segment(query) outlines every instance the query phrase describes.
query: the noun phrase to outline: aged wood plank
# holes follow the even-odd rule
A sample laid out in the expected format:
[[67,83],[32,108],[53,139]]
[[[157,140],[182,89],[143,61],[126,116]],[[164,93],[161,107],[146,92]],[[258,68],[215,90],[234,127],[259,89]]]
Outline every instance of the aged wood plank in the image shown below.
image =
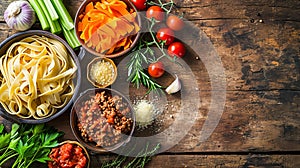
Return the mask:
[[[300,147],[300,142],[299,109],[299,104],[300,92],[281,90],[283,91],[271,91],[267,92],[263,91],[243,92],[234,92],[228,91],[225,108],[222,117],[212,135],[205,142],[199,142],[201,129],[207,115],[210,101],[208,96],[201,96],[202,99],[200,112],[204,118],[199,117],[198,121],[194,125],[189,132],[181,142],[169,151],[175,152],[192,151],[198,152],[205,151],[232,151],[230,152],[244,151],[299,151]],[[204,95],[209,93],[203,93]]]
[[178,13],[184,13],[186,19],[191,20],[196,20],[200,19],[201,20],[214,19],[223,20],[228,19],[251,20],[257,18],[262,19],[265,21],[288,21],[288,20],[292,21],[299,22],[300,20],[297,14],[300,12],[300,9],[295,8],[291,8],[276,6],[249,6],[242,4],[237,5],[226,2],[224,4],[223,2],[218,4],[205,6],[181,8],[178,8]]
[[239,168],[262,167],[283,168],[281,167],[288,168],[295,168],[300,166],[299,158],[300,160],[300,155],[255,155],[250,154],[248,155],[207,155],[160,155],[153,157],[153,158],[146,167],[158,167],[187,168],[206,168],[210,167],[227,168]]
[[[180,168],[209,168],[213,167],[222,168],[243,168],[262,167],[283,168],[281,167],[288,168],[295,168],[300,166],[300,160],[299,162],[300,155],[283,155],[277,154],[273,155],[265,154],[253,154],[248,154],[243,155],[239,154],[193,154],[187,155],[183,154],[171,155],[163,154],[154,156],[151,160],[146,166],[146,168],[161,168],[165,167]],[[103,163],[113,160],[115,157],[103,155],[96,157],[92,155],[92,162],[91,167],[99,167]]]
[[[300,10],[297,6],[299,6],[299,1],[294,0],[287,3],[283,3],[280,1],[273,0],[271,1],[239,1],[229,0],[225,1],[217,0],[219,1],[205,0],[198,1],[184,0],[174,0],[176,5],[179,13],[185,13],[185,17],[188,19],[226,19],[230,18],[239,19],[247,19],[252,18],[258,15],[266,19],[277,20],[288,20],[299,21],[298,14]],[[76,14],[77,10],[82,2],[82,0],[74,1],[69,0],[65,0],[64,3],[70,14],[74,18]],[[9,0],[1,3],[0,14],[0,21],[4,21],[3,16],[4,11],[8,5],[13,0]]]
[[[205,20],[203,21],[193,21],[192,24],[194,24],[196,28],[194,32],[188,29],[184,32],[176,34],[181,39],[190,39],[187,44],[192,48],[199,48],[201,44],[199,36],[196,32],[200,29],[208,36],[220,58],[225,69],[228,90],[261,90],[284,89],[300,90],[299,81],[299,70],[300,65],[299,62],[300,52],[299,48],[300,30],[300,24],[295,22],[277,22],[267,23],[256,21],[252,23],[246,20]],[[203,76],[204,72],[195,71],[195,73],[199,72],[199,76]]]
[[[259,7],[271,5],[275,5],[275,0],[263,0],[259,1],[253,0],[248,1],[246,0],[239,1],[229,0],[225,1],[219,0],[173,0],[178,7],[184,8],[188,8],[207,7],[211,7],[223,5],[226,6],[241,6],[239,5],[248,6],[257,6]],[[296,1],[295,3],[297,3]]]
[[[167,155],[163,154],[154,156],[152,158],[145,167],[148,168],[161,168],[165,167],[180,168],[209,168],[213,167],[222,168],[249,168],[256,167],[289,168],[295,168],[300,166],[300,155],[283,155],[277,154],[273,155],[267,154],[247,154],[243,155],[239,154],[222,154],[224,155],[216,154],[217,155],[209,154],[196,154],[186,155],[182,154],[174,155]],[[102,164],[111,161],[117,157],[110,155],[91,155],[91,160],[90,167],[92,168],[101,167]],[[47,166],[43,164],[33,164],[33,168],[34,167],[46,168]],[[4,168],[9,168],[10,164],[6,164],[1,167]],[[131,157],[127,160],[130,161]]]
[[219,0],[173,0],[178,7],[183,8],[188,8],[207,7],[222,6],[226,7],[239,6],[251,7],[251,6],[259,8],[268,7],[278,7],[295,9],[299,9],[300,2],[296,0],[283,1],[279,0],[259,0],[261,1],[253,0],[242,0],[238,1],[230,0],[225,1]]

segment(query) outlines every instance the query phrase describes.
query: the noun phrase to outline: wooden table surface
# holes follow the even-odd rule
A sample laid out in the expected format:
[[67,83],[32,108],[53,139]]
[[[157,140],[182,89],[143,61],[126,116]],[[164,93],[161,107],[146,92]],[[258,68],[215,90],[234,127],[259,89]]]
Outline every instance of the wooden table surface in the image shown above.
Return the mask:
[[[176,145],[167,151],[153,157],[147,167],[226,167],[230,168],[237,167],[286,167],[295,168],[300,167],[300,16],[300,0],[294,0],[175,0],[179,12],[185,12],[185,18],[206,34],[211,41],[223,65],[226,78],[226,98],[224,111],[216,128],[208,139],[203,142],[199,143],[199,135],[211,103],[211,90],[205,86],[210,86],[209,79],[204,68],[196,72],[199,87],[203,89],[201,93],[201,102],[200,114],[192,128],[184,138]],[[16,32],[8,28],[3,18],[3,12],[12,0],[0,1],[0,42]],[[74,139],[69,126],[68,113],[49,123],[66,132],[66,139]],[[83,0],[64,0],[73,18],[82,1]],[[110,154],[92,155],[92,168],[99,166],[102,161],[111,158]],[[188,58],[194,58],[193,52],[189,52]],[[0,121],[9,124],[9,122],[1,118]],[[33,27],[38,29],[38,23]]]

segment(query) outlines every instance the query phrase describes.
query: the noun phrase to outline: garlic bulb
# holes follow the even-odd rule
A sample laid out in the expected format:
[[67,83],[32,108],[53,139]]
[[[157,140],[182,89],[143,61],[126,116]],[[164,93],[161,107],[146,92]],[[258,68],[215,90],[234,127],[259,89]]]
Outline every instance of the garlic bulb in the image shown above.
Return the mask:
[[169,94],[175,93],[179,91],[181,88],[181,83],[177,75],[175,75],[176,77],[174,81],[167,87],[165,91]]
[[20,0],[18,1],[14,1],[11,3],[9,5],[5,11],[4,14],[4,18],[6,22],[9,27],[16,30],[23,31],[28,29],[35,23],[36,19],[35,11],[34,10],[28,2],[24,0]]

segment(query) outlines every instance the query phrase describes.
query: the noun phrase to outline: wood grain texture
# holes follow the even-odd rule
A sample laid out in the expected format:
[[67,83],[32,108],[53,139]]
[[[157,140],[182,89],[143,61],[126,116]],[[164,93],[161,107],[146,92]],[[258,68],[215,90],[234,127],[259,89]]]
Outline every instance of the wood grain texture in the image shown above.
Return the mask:
[[155,156],[152,160],[148,166],[151,167],[156,167],[161,168],[165,167],[180,168],[213,168],[211,167],[220,168],[248,168],[261,167],[280,168],[284,167],[285,168],[292,168],[299,167],[300,165],[299,159],[300,157],[299,155],[264,155],[251,154],[247,155],[220,155],[216,156],[206,155],[173,155]]
[[[300,156],[296,154],[300,149],[300,48],[300,7],[300,0],[242,0],[238,1],[232,0],[174,0],[178,8],[173,12],[184,13],[188,23],[193,26],[186,29],[187,33],[176,33],[177,37],[185,40],[190,50],[184,59],[193,71],[200,90],[201,106],[198,112],[198,118],[189,132],[178,144],[164,153],[154,157],[147,167],[237,167],[241,168],[252,167],[282,167],[293,168],[300,167]],[[225,71],[226,79],[226,98],[225,107],[220,120],[212,135],[206,141],[199,143],[200,132],[207,117],[210,109],[212,94],[217,94],[218,90],[212,90],[210,77],[206,65],[200,60],[195,59],[198,55],[190,48],[198,46],[201,33],[205,33],[221,60]],[[68,112],[54,121],[47,123],[58,128],[66,133],[65,139],[75,139],[69,125],[69,113]],[[7,6],[12,0],[0,2],[0,42],[16,32],[8,28],[3,19],[3,13]],[[82,0],[63,0],[73,18]],[[97,167],[105,160],[112,159],[113,155],[93,155],[92,167]],[[9,125],[8,121],[0,118],[0,122]],[[32,29],[40,29],[37,22]],[[166,125],[172,124],[172,120],[168,118]],[[166,113],[165,118],[171,115]]]

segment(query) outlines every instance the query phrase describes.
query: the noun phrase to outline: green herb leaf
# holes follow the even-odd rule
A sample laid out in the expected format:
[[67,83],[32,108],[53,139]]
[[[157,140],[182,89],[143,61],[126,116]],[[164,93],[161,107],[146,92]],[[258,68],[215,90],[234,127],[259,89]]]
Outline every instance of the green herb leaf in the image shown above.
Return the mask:
[[1,135],[0,136],[0,149],[1,149],[8,146],[10,141],[10,133],[6,133]]
[[33,134],[39,134],[43,132],[44,130],[44,124],[37,124],[39,125],[35,125],[33,130]]
[[14,123],[12,126],[11,133],[11,139],[13,139],[17,137],[19,135],[18,130],[20,127],[19,125]]
[[[12,165],[12,167],[24,168],[28,168],[34,161],[45,163],[50,159],[48,156],[50,152],[52,147],[56,147],[58,144],[58,138],[63,134],[54,129],[43,124],[38,125],[20,124],[22,125],[14,124],[13,123],[12,128],[10,133],[3,133],[5,128],[0,128],[3,129],[0,138],[0,147],[1,153],[4,149],[4,153],[0,157],[0,166],[12,158],[17,157],[15,161]],[[13,137],[9,135],[15,135]]]
[[2,134],[4,130],[5,126],[2,124],[0,124],[0,134]]
[[47,161],[51,161],[51,160],[48,156],[46,157],[37,158],[36,161],[43,163],[47,163]]
[[61,136],[61,134],[59,133],[54,133],[50,134],[47,134],[45,135],[44,144],[41,145],[44,147],[48,147],[52,148],[57,146],[58,145],[57,138]]
[[9,144],[8,149],[11,149],[17,151],[17,149],[16,148],[21,137],[17,137],[19,138],[13,139],[11,140]]
[[19,140],[19,143],[17,145],[16,150],[19,154],[19,156],[20,154],[23,158],[24,156],[28,157],[28,155],[26,156],[26,154],[28,150],[29,149],[34,145],[36,144],[31,143],[33,144],[23,143],[22,140]]

